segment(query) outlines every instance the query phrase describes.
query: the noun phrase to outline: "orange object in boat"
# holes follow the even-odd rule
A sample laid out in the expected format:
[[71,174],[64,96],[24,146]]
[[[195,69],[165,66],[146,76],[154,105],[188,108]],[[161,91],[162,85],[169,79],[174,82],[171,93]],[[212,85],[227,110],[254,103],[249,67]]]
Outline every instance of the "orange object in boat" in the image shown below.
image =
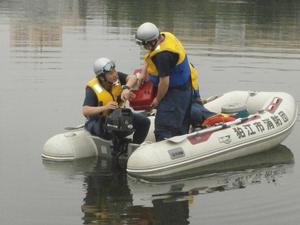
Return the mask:
[[214,115],[206,119],[202,124],[202,126],[206,127],[210,127],[215,125],[219,123],[224,123],[236,120],[236,118],[230,115],[226,114],[218,114]]

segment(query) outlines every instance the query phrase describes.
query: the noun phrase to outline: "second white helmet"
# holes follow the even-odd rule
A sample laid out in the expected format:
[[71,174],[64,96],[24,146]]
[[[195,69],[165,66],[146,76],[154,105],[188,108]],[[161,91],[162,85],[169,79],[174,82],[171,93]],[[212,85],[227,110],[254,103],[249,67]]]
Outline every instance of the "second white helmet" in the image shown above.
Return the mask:
[[145,22],[147,23],[144,23],[138,27],[135,37],[138,44],[144,44],[148,42],[152,41],[158,38],[160,33],[159,29],[157,28],[155,24],[149,22]]
[[97,75],[103,75],[107,72],[112,71],[115,67],[115,63],[111,60],[107,58],[103,57],[98,59],[94,62],[94,73]]

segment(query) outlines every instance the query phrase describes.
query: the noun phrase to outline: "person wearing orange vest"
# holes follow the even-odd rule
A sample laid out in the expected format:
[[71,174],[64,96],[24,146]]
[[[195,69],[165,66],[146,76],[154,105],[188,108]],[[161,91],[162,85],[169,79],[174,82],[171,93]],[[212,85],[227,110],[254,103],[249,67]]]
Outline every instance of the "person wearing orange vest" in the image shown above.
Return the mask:
[[[104,126],[106,116],[112,112],[115,109],[122,107],[124,101],[134,96],[130,89],[137,83],[137,79],[135,75],[128,75],[124,73],[116,71],[114,62],[107,58],[98,58],[94,64],[94,72],[96,76],[88,82],[86,86],[85,97],[82,109],[83,115],[88,119],[84,127],[92,134],[106,139],[112,139],[111,135],[106,130]],[[150,125],[150,120],[142,114],[133,113],[133,128],[135,131],[133,135],[133,143],[141,144],[144,141],[148,133]]]
[[147,74],[149,79],[157,86],[157,94],[152,103],[152,107],[157,109],[155,120],[155,128],[154,133],[157,142],[177,135],[182,135],[188,133],[190,120],[190,111],[192,96],[191,67],[186,52],[180,41],[170,32],[160,32],[158,28],[152,23],[146,22],[138,27],[135,37],[138,44],[142,45],[148,51],[145,55],[145,65],[140,79],[144,79]]

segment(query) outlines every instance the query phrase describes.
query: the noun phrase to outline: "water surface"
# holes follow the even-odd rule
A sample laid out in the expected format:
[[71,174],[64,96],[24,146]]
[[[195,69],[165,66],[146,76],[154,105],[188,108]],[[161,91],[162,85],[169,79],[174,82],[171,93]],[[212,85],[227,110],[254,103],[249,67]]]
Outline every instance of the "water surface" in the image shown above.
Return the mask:
[[92,66],[95,59],[104,56],[114,59],[121,71],[129,73],[142,64],[143,51],[134,43],[134,32],[142,22],[151,21],[157,24],[161,30],[173,32],[183,43],[193,64],[199,69],[201,93],[203,97],[221,94],[230,90],[282,91],[291,93],[299,105],[300,99],[299,81],[300,63],[300,4],[297,0],[281,1],[225,1],[219,0],[203,1],[168,1],[68,0],[1,0],[0,5],[0,59],[1,65],[0,88],[0,124],[1,128],[0,143],[0,222],[9,225],[56,224],[201,224],[239,224],[296,225],[300,222],[299,174],[299,118],[291,135],[277,148],[271,152],[209,168],[199,177],[167,184],[147,184],[138,182],[127,177],[126,173],[112,162],[94,159],[81,160],[70,163],[52,163],[42,161],[40,156],[44,142],[53,135],[62,132],[64,127],[77,125],[83,122],[81,111],[85,85],[93,75]]

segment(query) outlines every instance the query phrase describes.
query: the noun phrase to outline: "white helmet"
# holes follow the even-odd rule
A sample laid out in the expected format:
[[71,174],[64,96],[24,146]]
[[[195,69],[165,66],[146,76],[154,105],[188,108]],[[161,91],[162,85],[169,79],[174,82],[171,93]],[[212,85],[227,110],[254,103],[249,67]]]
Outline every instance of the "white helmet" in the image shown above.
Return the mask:
[[115,63],[111,60],[107,58],[102,57],[102,58],[97,59],[94,63],[94,72],[97,76],[99,75],[103,75],[107,72],[111,71],[113,71],[111,70],[115,68]]
[[154,40],[158,38],[160,33],[159,29],[153,23],[147,22],[145,23],[144,23],[138,27],[135,37],[138,44],[146,44],[146,43]]

